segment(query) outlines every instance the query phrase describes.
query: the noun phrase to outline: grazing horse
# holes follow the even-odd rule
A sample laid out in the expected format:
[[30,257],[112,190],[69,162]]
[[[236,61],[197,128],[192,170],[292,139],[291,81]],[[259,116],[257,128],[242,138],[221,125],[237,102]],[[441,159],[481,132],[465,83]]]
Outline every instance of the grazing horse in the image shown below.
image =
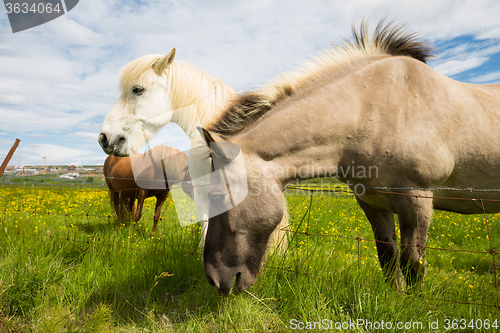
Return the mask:
[[[203,138],[196,127],[209,127],[217,121],[236,95],[234,91],[220,80],[211,77],[187,64],[174,63],[175,49],[166,55],[147,55],[130,62],[121,71],[120,82],[121,96],[102,124],[98,141],[105,153],[117,156],[127,156],[136,151],[170,121],[178,124],[191,140],[191,151],[189,155],[189,170],[195,189],[194,195],[197,212],[202,225],[202,245],[204,241],[208,223],[209,206],[207,196],[211,168],[210,163],[206,163],[208,152]],[[282,221],[274,234],[273,243],[283,245],[286,241],[285,229],[288,224],[288,215],[284,213]]]
[[[250,192],[238,206],[210,219],[204,251],[204,262],[207,279],[222,295],[228,295],[235,284],[236,291],[243,291],[255,283],[269,235],[282,218],[284,207],[282,192],[290,184],[300,179],[335,176],[350,186],[373,229],[380,264],[387,278],[398,287],[402,285],[404,276],[408,286],[420,286],[424,274],[426,239],[433,208],[467,214],[500,212],[499,193],[488,189],[500,189],[500,84],[478,85],[458,82],[439,73],[426,64],[433,51],[428,44],[405,32],[402,25],[379,23],[372,38],[367,35],[367,23],[363,22],[359,31],[353,28],[354,40],[333,48],[306,64],[304,69],[284,75],[271,84],[241,96],[216,123],[203,132],[214,160],[225,160],[227,166],[238,153],[243,156],[245,171],[235,168],[226,168],[210,180],[209,199],[213,205],[227,204],[234,192],[228,194],[227,183],[245,182]],[[398,215],[400,234],[398,250],[394,214]]]
[[[170,189],[168,185],[165,181],[150,188],[144,188],[137,185],[136,179],[141,182],[152,182],[158,179],[164,179],[162,174],[158,174],[159,170],[151,166],[147,168],[135,177],[130,157],[116,157],[111,155],[106,158],[103,170],[106,182],[109,189],[110,201],[120,221],[125,218],[132,212],[134,225],[141,219],[144,200],[149,197],[156,197],[156,202],[153,228],[151,234],[155,235],[162,207],[168,196]],[[172,179],[168,183],[177,180],[182,181],[182,189],[193,199],[193,188],[191,183],[187,166],[188,156],[173,148],[165,146],[157,146],[145,154],[149,155],[153,153],[163,156],[161,157],[167,161],[165,164],[166,172]],[[136,198],[137,200],[137,205],[134,210]],[[151,156],[147,156],[149,161]]]

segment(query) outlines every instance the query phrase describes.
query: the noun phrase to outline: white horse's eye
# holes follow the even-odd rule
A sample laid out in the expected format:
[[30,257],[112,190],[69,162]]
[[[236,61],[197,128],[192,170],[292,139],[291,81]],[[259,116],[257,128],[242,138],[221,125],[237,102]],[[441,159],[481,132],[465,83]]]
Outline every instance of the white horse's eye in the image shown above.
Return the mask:
[[145,90],[146,89],[140,86],[134,86],[132,90],[133,93],[137,95],[142,95]]

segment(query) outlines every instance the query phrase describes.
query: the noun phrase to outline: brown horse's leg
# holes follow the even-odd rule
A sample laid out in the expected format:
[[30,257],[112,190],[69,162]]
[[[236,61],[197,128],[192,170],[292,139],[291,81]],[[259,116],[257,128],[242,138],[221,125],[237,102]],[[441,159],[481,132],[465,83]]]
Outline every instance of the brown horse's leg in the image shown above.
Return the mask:
[[135,210],[136,206],[135,204],[136,198],[134,197],[132,198],[130,198],[129,207],[130,211],[132,214],[132,216],[135,216]]
[[122,223],[124,218],[123,214],[124,210],[122,206],[123,204],[122,196],[122,192],[120,191],[118,191],[118,205],[117,215],[119,223]]
[[428,191],[413,190],[403,195],[396,196],[396,207],[401,231],[401,259],[400,263],[408,285],[420,284],[424,275],[426,263],[425,258],[425,250],[427,234],[432,211],[432,192]]
[[157,225],[160,218],[161,212],[162,207],[168,196],[170,189],[165,189],[167,190],[160,192],[162,193],[156,196],[157,200],[155,209],[153,230],[152,228],[151,236],[154,236],[156,233]]
[[147,190],[142,188],[141,187],[138,191],[137,196],[137,204],[133,217],[133,221],[134,219],[133,225],[134,227],[141,218],[142,217],[142,213],[144,201],[147,195]]
[[402,286],[402,279],[401,274],[398,268],[398,255],[397,238],[395,230],[394,216],[393,212],[379,210],[372,207],[367,203],[357,197],[356,198],[359,204],[365,213],[372,227],[374,233],[379,260],[385,276],[397,290]]
[[118,223],[121,223],[120,216],[120,197],[119,193],[115,190],[110,190],[110,196],[113,207],[116,214]]

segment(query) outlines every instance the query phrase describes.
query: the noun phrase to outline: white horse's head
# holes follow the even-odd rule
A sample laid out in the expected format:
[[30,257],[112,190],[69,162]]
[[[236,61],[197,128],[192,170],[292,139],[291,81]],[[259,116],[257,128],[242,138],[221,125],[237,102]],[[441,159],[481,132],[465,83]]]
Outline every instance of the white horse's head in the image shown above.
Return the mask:
[[171,83],[166,78],[166,70],[173,62],[175,55],[175,48],[165,56],[157,55],[148,55],[135,60],[125,66],[121,72],[120,88],[122,92],[120,97],[102,124],[98,141],[105,153],[117,156],[127,156],[136,151],[165,125],[170,121],[174,113],[172,102],[170,97]]

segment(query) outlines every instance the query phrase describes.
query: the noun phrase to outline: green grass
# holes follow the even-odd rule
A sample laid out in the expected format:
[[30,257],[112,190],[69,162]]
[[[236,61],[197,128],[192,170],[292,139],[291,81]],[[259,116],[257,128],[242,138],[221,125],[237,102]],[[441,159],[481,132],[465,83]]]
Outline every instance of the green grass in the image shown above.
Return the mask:
[[[118,224],[107,202],[107,193],[101,189],[43,188],[31,185],[26,188],[0,187],[0,332],[248,332],[286,332],[300,323],[318,328],[315,322],[335,329],[335,325],[363,320],[375,323],[411,323],[414,327],[395,331],[431,331],[428,324],[438,322],[440,332],[445,330],[445,321],[455,319],[465,319],[467,326],[461,332],[494,331],[467,327],[471,320],[489,320],[491,324],[500,317],[500,311],[490,305],[496,305],[498,295],[495,282],[493,258],[491,254],[447,251],[438,249],[466,250],[484,252],[491,250],[485,217],[481,215],[468,216],[436,211],[429,233],[427,256],[428,265],[423,292],[395,292],[384,280],[379,267],[371,227],[351,195],[320,194],[311,198],[306,194],[287,195],[291,224],[290,244],[284,257],[270,251],[258,282],[247,292],[222,299],[207,282],[198,248],[199,225],[180,228],[172,202],[166,208],[156,237],[150,238],[154,200],[148,198],[142,220],[135,229],[129,224]],[[499,215],[486,215],[494,248],[500,248],[500,234]],[[343,331],[378,331],[368,325]],[[423,330],[416,329],[421,322]],[[499,258],[495,257],[498,270]]]
[[71,180],[69,179],[60,178],[59,175],[47,174],[38,174],[36,175],[27,176],[15,175],[4,175],[0,176],[0,186],[23,187],[34,186],[53,187],[55,186],[60,187],[83,188],[106,188],[106,185],[103,179],[87,176],[83,174],[80,178]]

